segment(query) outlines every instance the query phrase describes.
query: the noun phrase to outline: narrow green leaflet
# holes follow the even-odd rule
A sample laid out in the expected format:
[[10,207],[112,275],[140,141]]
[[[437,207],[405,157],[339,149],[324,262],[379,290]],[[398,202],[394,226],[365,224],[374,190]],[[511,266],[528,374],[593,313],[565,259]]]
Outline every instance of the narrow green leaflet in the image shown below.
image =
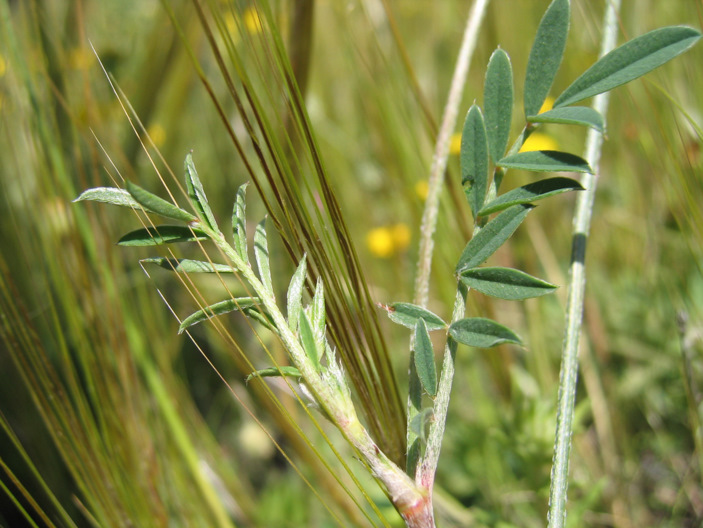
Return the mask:
[[266,219],[264,219],[257,225],[254,238],[254,251],[257,264],[261,281],[271,295],[273,295],[273,288],[270,267],[269,255],[266,229],[265,225]]
[[215,218],[210,207],[201,182],[198,176],[192,157],[192,153],[188,153],[185,160],[185,178],[188,195],[194,207],[208,226],[215,231],[219,231]]
[[293,332],[297,331],[300,315],[302,308],[302,296],[306,273],[306,255],[303,255],[298,267],[292,277],[289,286],[287,294],[287,312],[288,324]]
[[325,306],[324,289],[322,279],[318,277],[315,292],[313,298],[311,309],[311,322],[314,334],[318,345],[324,344],[325,336],[326,313]]
[[278,367],[272,367],[255,371],[247,376],[244,383],[248,383],[252,379],[258,377],[293,377],[300,378],[302,375],[297,368],[290,366],[282,366]]
[[170,271],[174,271],[180,273],[234,273],[235,270],[230,266],[226,265],[188,259],[180,259],[161,257],[150,257],[139,261],[143,263],[155,264]]
[[472,268],[465,270],[461,273],[460,280],[470,288],[490,296],[508,300],[521,300],[544,295],[553,292],[557,286],[532,276],[519,270],[499,267],[486,267],[484,268]]
[[566,107],[556,108],[546,112],[533,116],[528,116],[527,120],[531,122],[538,123],[570,124],[591,127],[602,133],[604,132],[604,118],[599,112],[589,107],[578,106],[574,107]]
[[557,151],[546,151],[534,151],[520,152],[506,157],[497,162],[498,166],[511,169],[518,169],[539,172],[572,172],[591,173],[592,170],[586,161],[580,157],[569,153]]
[[129,194],[140,204],[146,209],[167,218],[178,220],[188,223],[197,220],[195,216],[156,195],[149,192],[130,181],[126,181],[126,187]]
[[248,264],[249,262],[247,243],[246,224],[246,204],[245,200],[248,183],[245,183],[238,188],[233,212],[232,221],[234,248],[242,259]]
[[484,262],[510,237],[534,206],[527,204],[514,206],[504,211],[485,225],[469,242],[462,253],[456,268],[456,273],[460,274],[463,270],[476,267]]
[[500,159],[504,155],[509,138],[513,104],[513,77],[511,64],[508,54],[500,48],[493,52],[488,64],[484,85],[484,111],[485,125],[490,155],[494,162]]
[[561,177],[556,177],[538,181],[507,192],[485,205],[478,215],[488,215],[508,208],[514,205],[531,203],[563,192],[572,191],[583,190],[582,185],[577,181],[569,178]]
[[485,125],[482,113],[478,106],[472,105],[466,117],[462,134],[460,159],[462,178],[462,184],[470,184],[468,198],[474,218],[484,202],[488,183],[488,148]]
[[437,378],[434,353],[432,344],[427,327],[423,319],[419,319],[415,325],[414,354],[414,359],[417,373],[423,387],[428,394],[434,398],[437,392]]
[[182,333],[185,329],[198,323],[216,316],[235,311],[244,311],[248,308],[254,306],[259,302],[259,298],[246,297],[234,299],[228,299],[214,304],[197,311],[185,318],[180,324],[178,334]]
[[382,305],[383,308],[387,310],[389,318],[394,322],[414,330],[416,324],[419,319],[423,319],[426,323],[427,329],[431,331],[446,328],[447,324],[438,316],[428,310],[416,305],[408,303],[397,302],[387,306]]
[[640,77],[664,64],[693,46],[701,37],[701,33],[694,29],[682,26],[672,26],[654,30],[632,40],[608,53],[600,59],[577,79],[555,100],[554,107],[563,107],[610,90]]
[[492,320],[484,318],[467,318],[454,322],[449,329],[449,333],[453,339],[460,343],[477,348],[488,348],[506,343],[522,344],[520,338],[505,326],[499,324]]
[[541,21],[529,56],[524,87],[524,110],[527,117],[538,113],[549,92],[561,62],[564,51],[569,28],[570,10],[569,0],[554,0],[547,9]]
[[306,353],[319,373],[321,369],[320,360],[320,356],[317,344],[311,324],[307,314],[304,310],[301,313],[299,322],[300,336],[301,342]]
[[127,190],[110,187],[96,187],[83,192],[72,202],[87,201],[93,201],[142,210],[144,209],[130,194]]
[[417,439],[424,443],[426,440],[428,426],[431,422],[431,419],[433,415],[432,408],[428,407],[419,412],[412,420],[410,424],[410,430],[419,437]]
[[161,226],[139,229],[126,234],[118,241],[117,245],[128,246],[153,246],[170,243],[189,242],[208,239],[207,235],[201,230],[185,226],[161,225]]

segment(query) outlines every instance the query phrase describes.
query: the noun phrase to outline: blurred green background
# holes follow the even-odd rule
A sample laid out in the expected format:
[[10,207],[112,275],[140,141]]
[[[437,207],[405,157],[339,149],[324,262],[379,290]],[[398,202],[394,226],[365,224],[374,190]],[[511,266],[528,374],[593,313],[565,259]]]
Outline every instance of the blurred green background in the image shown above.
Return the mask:
[[[237,315],[226,316],[227,335],[207,323],[193,329],[194,341],[179,335],[169,307],[182,318],[197,308],[191,294],[167,272],[144,272],[136,261],[150,254],[113,245],[124,232],[139,227],[134,216],[113,207],[70,203],[84,188],[113,185],[119,174],[165,197],[155,167],[182,201],[166,167],[180,180],[183,158],[191,148],[213,208],[226,225],[237,187],[251,178],[224,127],[222,115],[250,153],[244,125],[213,56],[192,1],[165,1],[183,32],[179,35],[165,8],[157,0],[1,0],[0,105],[3,147],[0,168],[3,348],[0,352],[0,483],[0,526],[27,526],[22,510],[40,526],[399,526],[399,519],[353,459],[348,463],[362,483],[354,485],[295,401],[281,392],[274,401],[257,384],[245,385],[241,351],[260,367],[263,344],[281,357],[280,347]],[[569,499],[571,526],[702,526],[700,387],[703,382],[703,198],[701,149],[703,49],[699,46],[651,75],[613,92],[587,260],[588,283]],[[436,132],[470,5],[462,1],[280,1],[272,3],[272,15],[287,45],[311,44],[304,100],[324,164],[375,302],[411,301],[419,224]],[[460,349],[449,423],[439,468],[437,508],[441,526],[537,527],[545,525],[566,290],[555,295],[514,304],[470,296],[469,311],[493,317],[522,335],[527,347],[480,351]],[[565,286],[574,196],[564,195],[542,204],[494,259]],[[498,44],[512,57],[518,102],[528,52],[547,1],[493,0],[484,21],[461,108],[482,100],[484,65]],[[268,105],[273,131],[286,128],[271,67],[251,51],[268,28],[250,2],[205,1],[219,45],[227,33],[246,67],[235,77]],[[458,195],[458,156],[452,155],[439,221],[430,308],[448,317],[455,287],[452,271],[472,226]],[[597,58],[603,2],[572,1],[572,24],[565,60],[553,90],[556,95]],[[620,20],[620,42],[666,24],[703,25],[701,2],[626,1]],[[408,334],[376,313],[404,396]],[[542,132],[562,149],[581,154],[585,132],[575,127],[546,126]],[[283,297],[293,263],[274,240],[276,283]],[[145,126],[135,133],[96,56]],[[222,285],[210,279],[196,283],[202,296],[215,301]],[[249,203],[252,222],[266,214],[260,197],[251,189]],[[512,189],[535,176],[511,172],[503,185]],[[302,438],[276,408],[277,401],[307,433]],[[190,52],[220,105],[221,117],[197,73]],[[314,6],[310,31],[295,17]],[[515,135],[522,123],[519,106],[514,115]]]

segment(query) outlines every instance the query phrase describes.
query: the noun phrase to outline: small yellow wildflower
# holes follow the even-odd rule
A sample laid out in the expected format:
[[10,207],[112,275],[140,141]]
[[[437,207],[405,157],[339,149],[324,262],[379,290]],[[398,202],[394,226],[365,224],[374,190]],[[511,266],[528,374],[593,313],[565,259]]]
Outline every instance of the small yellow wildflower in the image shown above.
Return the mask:
[[550,96],[548,96],[543,103],[538,113],[543,113],[548,111],[552,109],[553,107],[554,102],[554,98]]
[[536,151],[543,150],[558,150],[559,146],[556,140],[552,137],[546,134],[538,132],[533,132],[524,143],[520,149],[520,152]]
[[7,70],[7,65],[4,57],[0,54],[0,77],[4,76]]
[[381,258],[389,258],[393,253],[393,238],[390,230],[386,227],[378,227],[369,231],[366,237],[366,242],[369,249],[374,256]]
[[459,155],[461,150],[461,142],[462,134],[458,132],[451,135],[450,148],[450,155]]
[[429,188],[427,180],[421,180],[415,184],[414,189],[417,196],[423,201],[425,201],[427,197]]
[[147,134],[151,139],[153,143],[157,148],[161,147],[164,143],[166,139],[166,131],[159,123],[155,123],[150,125],[147,129]]
[[371,253],[375,256],[381,258],[388,258],[397,253],[404,250],[409,246],[411,238],[411,234],[407,224],[399,223],[394,225],[378,227],[369,231],[366,237],[366,243]]

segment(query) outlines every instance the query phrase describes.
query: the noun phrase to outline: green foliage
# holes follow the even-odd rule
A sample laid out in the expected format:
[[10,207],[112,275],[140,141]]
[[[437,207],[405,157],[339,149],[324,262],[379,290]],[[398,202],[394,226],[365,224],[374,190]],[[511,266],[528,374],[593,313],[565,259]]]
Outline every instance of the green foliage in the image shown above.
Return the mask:
[[[1,234],[7,265],[0,274],[11,285],[2,295],[3,372],[33,388],[26,404],[18,403],[17,382],[0,391],[2,414],[28,442],[47,490],[57,493],[43,513],[56,524],[172,523],[197,526],[395,525],[385,497],[366,482],[344,489],[310,450],[324,443],[302,411],[280,418],[275,407],[294,408],[276,388],[253,378],[302,375],[295,366],[274,366],[281,360],[277,325],[247,281],[232,278],[232,258],[213,249],[214,211],[229,211],[239,177],[253,181],[269,216],[270,253],[274,271],[303,269],[303,280],[271,276],[270,289],[286,292],[285,324],[300,339],[299,317],[305,311],[313,334],[330,325],[331,342],[314,350],[325,373],[335,350],[351,356],[371,372],[405,372],[398,327],[381,325],[390,353],[385,360],[370,359],[379,349],[366,287],[377,297],[408,298],[413,251],[396,250],[388,260],[373,259],[357,243],[373,225],[417,224],[420,203],[413,188],[430,158],[427,147],[434,139],[434,101],[425,101],[416,79],[435,78],[440,93],[452,64],[460,2],[438,3],[431,12],[384,4],[387,26],[356,5],[317,4],[315,29],[302,36],[292,16],[309,2],[297,2],[284,12],[256,1],[262,31],[249,31],[238,4],[201,3],[205,17],[192,16],[192,5],[169,3],[188,38],[223,43],[220,57],[193,43],[205,91],[194,82],[186,51],[161,11],[154,17],[149,3],[107,1],[66,10],[60,3],[38,7],[31,1],[1,2],[0,103],[7,146],[0,173],[6,220]],[[663,90],[621,90],[608,123],[610,150],[604,154],[603,191],[589,251],[591,279],[582,402],[576,419],[574,471],[585,478],[571,482],[570,518],[584,527],[626,509],[636,524],[681,526],[697,511],[683,493],[699,479],[692,428],[696,399],[683,392],[682,371],[696,382],[697,371],[682,369],[672,314],[685,305],[691,312],[699,276],[699,138],[681,121],[699,105],[700,72],[681,63],[657,78]],[[467,305],[518,329],[529,344],[528,354],[461,352],[437,483],[451,498],[437,492],[438,525],[543,526],[549,463],[561,312],[556,298],[544,298],[506,310],[486,297]],[[491,56],[485,80],[472,76],[467,85],[466,107],[483,89],[483,116],[490,160],[483,191],[467,182],[470,211],[458,190],[459,159],[450,159],[448,175],[455,183],[443,197],[436,244],[437,262],[445,263],[507,210],[581,187],[574,179],[554,178],[535,182],[493,166],[518,151],[526,131],[506,154],[513,106],[512,68],[507,54],[499,49]],[[147,130],[166,129],[162,160],[175,160],[196,141],[209,203],[193,166],[185,190],[194,203],[185,210],[128,182],[149,182],[153,171],[126,122],[120,123],[99,69],[80,66],[85,43],[69,21],[79,14],[108,72],[118,81]],[[129,217],[91,207],[63,208],[84,186],[95,186],[77,198],[122,206],[188,224],[145,229],[134,239],[168,254],[141,260],[182,273],[152,278],[176,313],[232,295],[184,319],[180,330],[220,314],[238,311],[272,331],[260,333],[237,314],[229,324],[197,329],[197,344],[231,387],[217,379],[186,338],[176,338],[169,315],[136,266],[124,263],[142,250],[113,251],[106,233],[127,232]],[[553,200],[500,258],[501,263],[559,280],[569,223],[564,212],[569,200]],[[491,30],[477,48],[528,49],[532,5],[509,3],[488,13]],[[381,425],[371,433],[382,450],[393,444],[394,389],[387,377],[359,374],[345,365],[357,401],[374,400]],[[315,37],[313,77],[300,98],[287,82],[303,70],[280,65],[272,33],[281,20],[290,20],[291,45]],[[527,127],[554,132],[562,123],[604,130],[603,117],[562,97],[553,110],[536,115],[541,86],[535,86]],[[484,261],[455,274],[460,286],[508,297],[533,283],[518,271],[481,267]],[[304,463],[303,477],[246,447],[269,445],[268,437],[245,441],[247,417],[231,404],[248,380],[246,404],[281,444],[283,455]],[[592,60],[592,22],[602,5],[588,4],[583,20],[579,6],[564,70],[575,78]],[[449,325],[433,313],[398,302],[390,315],[414,333],[424,324],[438,346]],[[627,76],[698,41],[699,33],[685,27],[678,37],[658,44],[627,67]],[[638,18],[638,27],[700,18],[692,3],[653,7]],[[244,184],[236,192],[232,224],[234,254],[249,267]],[[433,278],[431,309],[447,318],[456,282],[440,263]],[[422,458],[431,426],[444,418],[425,406],[407,425],[419,438],[408,450],[409,460]],[[2,447],[3,489],[25,504],[18,483],[36,477],[10,473],[21,457]],[[104,169],[124,171],[126,190],[98,187],[107,177]],[[558,147],[577,152],[580,130],[560,129]],[[107,164],[97,156],[89,127],[116,163]],[[303,101],[307,101],[317,136],[301,126]],[[174,240],[171,227],[181,227],[182,240],[205,243],[154,247]],[[24,378],[7,368],[8,357],[22,359]],[[583,430],[600,442],[598,451],[578,441]],[[222,133],[212,102],[234,129]],[[3,502],[0,525],[17,525]],[[608,75],[571,94],[614,82]],[[637,31],[624,13],[623,34]],[[230,65],[237,78],[217,69],[220,63]],[[691,461],[685,474],[677,473],[681,460]],[[525,253],[527,235],[538,249]],[[191,300],[179,282],[196,289]],[[328,464],[338,474],[344,461]],[[335,209],[334,193],[345,199]]]
[[524,88],[524,111],[526,116],[531,116],[537,114],[548,94],[560,65],[563,57],[570,21],[570,0],[553,0],[541,20],[528,60]]
[[419,318],[415,326],[414,341],[414,356],[415,366],[420,380],[424,389],[431,397],[435,397],[437,393],[437,379],[433,347],[426,324],[423,318]]
[[449,333],[453,339],[460,343],[473,347],[482,348],[490,348],[505,343],[521,344],[522,343],[519,337],[509,329],[489,319],[476,317],[462,319],[453,323],[449,328]]
[[382,306],[387,310],[389,318],[396,323],[412,329],[415,328],[419,320],[424,320],[428,330],[436,330],[446,328],[447,324],[438,316],[428,310],[413,304],[400,302],[396,302],[388,306]]
[[529,204],[514,205],[502,212],[483,227],[467,244],[460,257],[456,267],[456,273],[460,274],[464,270],[477,267],[487,260],[514,232],[525,219],[528,213],[532,210],[533,206]]
[[690,48],[701,38],[701,33],[694,29],[682,26],[661,28],[636,38],[615,49],[600,59],[569,86],[554,102],[555,108],[569,105],[625,84],[646,74],[669,61]]
[[487,295],[508,300],[521,300],[551,293],[555,290],[557,286],[531,276],[519,270],[496,267],[487,267],[483,268],[470,268],[461,272],[460,279],[466,286]]
[[580,183],[573,179],[561,177],[556,177],[537,181],[509,191],[501,195],[484,206],[478,214],[484,216],[504,210],[515,205],[527,204],[558,194],[569,191],[584,190]]
[[116,244],[126,246],[155,246],[165,244],[200,241],[209,239],[207,235],[203,230],[195,228],[173,225],[159,225],[159,226],[140,229],[129,232],[120,238]]
[[491,159],[495,162],[503,157],[508,143],[512,119],[513,99],[513,84],[512,67],[508,54],[501,49],[497,49],[492,54],[487,67],[484,86],[484,99],[485,125]]
[[473,105],[467,114],[462,135],[461,152],[462,184],[469,186],[468,199],[475,219],[483,204],[487,190],[489,158],[486,131],[483,115],[479,107]]
[[504,168],[518,169],[530,171],[543,172],[559,172],[557,171],[588,173],[592,171],[587,162],[580,157],[572,154],[556,151],[529,151],[527,152],[522,152],[507,156],[499,161],[497,165]]

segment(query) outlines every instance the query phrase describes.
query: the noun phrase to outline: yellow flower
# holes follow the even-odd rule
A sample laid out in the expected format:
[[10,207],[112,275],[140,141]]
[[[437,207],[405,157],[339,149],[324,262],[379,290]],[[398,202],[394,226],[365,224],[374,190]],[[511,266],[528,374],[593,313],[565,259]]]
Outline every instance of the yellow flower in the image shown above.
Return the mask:
[[550,96],[548,96],[543,103],[538,113],[543,113],[548,111],[552,109],[553,108],[554,98]]
[[367,246],[372,254],[379,258],[388,258],[397,253],[404,250],[409,246],[411,238],[411,234],[407,224],[399,223],[394,225],[378,227],[371,230],[367,233],[366,240]]
[[450,155],[459,155],[461,150],[461,142],[462,134],[457,132],[451,136],[450,147]]
[[5,74],[7,69],[7,65],[4,57],[0,54],[0,77],[3,77]]
[[555,139],[546,134],[538,132],[534,132],[527,139],[520,149],[520,152],[536,151],[541,150],[558,150],[559,146]]

